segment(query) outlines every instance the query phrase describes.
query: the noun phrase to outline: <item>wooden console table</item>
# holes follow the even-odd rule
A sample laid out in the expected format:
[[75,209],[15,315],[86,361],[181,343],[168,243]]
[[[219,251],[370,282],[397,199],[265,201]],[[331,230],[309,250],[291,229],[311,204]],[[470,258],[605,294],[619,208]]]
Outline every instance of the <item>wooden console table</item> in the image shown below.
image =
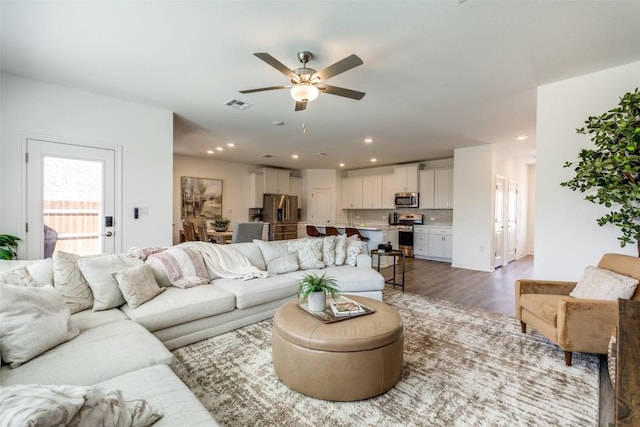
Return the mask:
[[615,393],[616,397],[615,410],[615,426],[640,426],[640,305],[639,301],[619,299],[619,312],[617,332],[617,353]]

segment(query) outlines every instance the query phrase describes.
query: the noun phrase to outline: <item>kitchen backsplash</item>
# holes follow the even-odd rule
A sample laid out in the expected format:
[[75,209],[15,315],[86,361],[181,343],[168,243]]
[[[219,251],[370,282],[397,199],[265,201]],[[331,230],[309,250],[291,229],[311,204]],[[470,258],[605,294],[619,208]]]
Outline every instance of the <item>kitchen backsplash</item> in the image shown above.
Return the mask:
[[[392,212],[398,212],[399,214],[412,213],[420,213],[424,215],[424,224],[429,225],[430,223],[437,224],[452,224],[453,220],[453,210],[449,209],[443,209],[439,210],[435,209],[424,210],[416,209],[399,209],[395,210],[354,210],[354,217],[356,222],[374,223],[378,224],[383,223],[387,223],[387,217]],[[343,212],[348,214],[351,212],[347,210]],[[360,219],[355,219],[356,215]]]

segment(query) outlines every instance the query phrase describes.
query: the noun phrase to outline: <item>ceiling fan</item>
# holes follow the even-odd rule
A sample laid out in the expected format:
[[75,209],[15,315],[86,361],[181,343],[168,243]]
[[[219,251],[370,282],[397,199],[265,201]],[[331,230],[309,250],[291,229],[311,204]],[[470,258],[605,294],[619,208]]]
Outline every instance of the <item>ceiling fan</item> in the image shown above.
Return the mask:
[[292,70],[287,67],[268,53],[254,53],[254,55],[273,67],[289,78],[292,84],[287,85],[267,87],[238,91],[244,94],[265,91],[291,88],[291,96],[296,102],[295,107],[295,111],[305,110],[307,103],[316,99],[320,92],[349,98],[359,100],[366,96],[364,92],[324,84],[325,81],[334,76],[349,70],[363,64],[363,62],[357,55],[353,54],[333,64],[318,72],[311,68],[307,67],[307,64],[312,57],[311,53],[307,51],[297,52],[297,56],[303,67]]

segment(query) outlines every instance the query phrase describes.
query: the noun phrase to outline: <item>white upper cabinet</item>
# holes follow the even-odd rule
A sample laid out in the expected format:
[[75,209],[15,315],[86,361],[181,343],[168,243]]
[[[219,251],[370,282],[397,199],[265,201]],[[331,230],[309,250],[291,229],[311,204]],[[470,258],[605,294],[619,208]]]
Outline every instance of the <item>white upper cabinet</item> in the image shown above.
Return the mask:
[[395,175],[382,175],[382,209],[395,209]]
[[453,171],[452,167],[447,169],[435,169],[435,187],[434,208],[439,209],[453,209]]
[[435,206],[434,200],[435,200],[435,170],[424,170],[420,172],[420,182],[419,186],[420,192],[419,196],[420,200],[419,201],[420,209],[433,209]]
[[290,194],[290,185],[289,181],[290,177],[290,171],[277,169],[263,168],[262,171],[264,175],[264,194]]
[[264,173],[259,172],[251,172],[250,175],[249,198],[249,208],[263,208]]
[[342,181],[342,209],[359,209],[363,208],[363,200],[362,196],[363,184],[363,177],[345,177]]
[[376,176],[366,176],[362,178],[362,208],[367,209],[382,209],[382,175]]
[[395,184],[395,192],[418,192],[418,163],[413,165],[409,165],[397,166],[394,168]]

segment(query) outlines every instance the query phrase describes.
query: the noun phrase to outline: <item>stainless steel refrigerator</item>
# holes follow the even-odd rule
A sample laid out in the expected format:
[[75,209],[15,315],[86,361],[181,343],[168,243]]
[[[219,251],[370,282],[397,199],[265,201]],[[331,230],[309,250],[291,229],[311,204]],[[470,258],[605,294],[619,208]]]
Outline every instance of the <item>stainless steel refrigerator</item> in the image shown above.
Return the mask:
[[280,194],[265,194],[263,199],[262,220],[269,223],[269,240],[285,240],[297,238],[297,223],[298,219],[297,208],[297,196],[293,196]]

